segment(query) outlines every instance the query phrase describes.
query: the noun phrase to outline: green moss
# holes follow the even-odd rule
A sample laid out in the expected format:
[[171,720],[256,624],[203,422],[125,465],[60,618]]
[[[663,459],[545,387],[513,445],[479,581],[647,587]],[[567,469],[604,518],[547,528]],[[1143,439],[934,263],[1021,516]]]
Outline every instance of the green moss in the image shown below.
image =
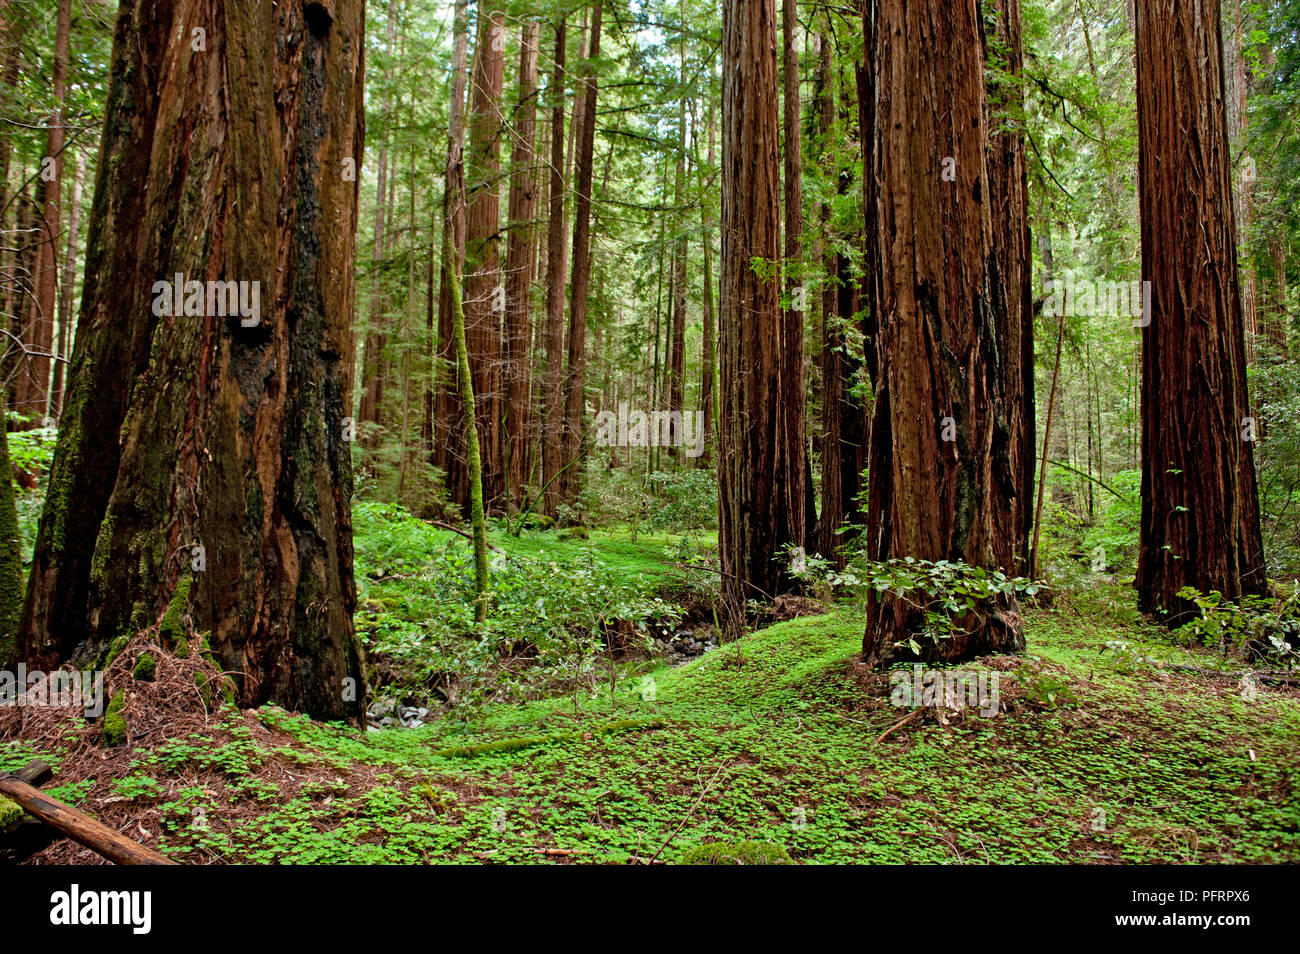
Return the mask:
[[24,814],[23,809],[11,800],[3,796],[0,796],[0,830],[15,824],[21,820]]
[[17,514],[8,446],[7,426],[1,414],[0,417],[0,461],[0,665],[7,663],[15,654],[17,630],[24,594],[24,579]]
[[787,851],[779,845],[770,842],[746,840],[737,842],[719,841],[692,847],[682,854],[678,863],[685,865],[778,865],[793,864]]
[[182,618],[188,606],[192,580],[188,574],[178,580],[171,600],[160,624],[160,634],[169,644],[176,645],[185,640],[186,630]]
[[184,659],[189,657],[190,652],[189,641],[183,636],[179,636],[175,639],[174,648],[174,655],[178,658]]
[[156,669],[156,661],[151,653],[146,652],[140,654],[136,661],[132,674],[134,679],[138,681],[148,682],[153,680]]
[[112,746],[120,745],[127,740],[127,726],[123,711],[126,699],[124,692],[118,692],[110,700],[105,712],[103,723],[103,736],[106,744]]
[[106,667],[113,662],[125,647],[129,640],[129,636],[124,634],[119,636],[114,639],[102,663],[102,667]]

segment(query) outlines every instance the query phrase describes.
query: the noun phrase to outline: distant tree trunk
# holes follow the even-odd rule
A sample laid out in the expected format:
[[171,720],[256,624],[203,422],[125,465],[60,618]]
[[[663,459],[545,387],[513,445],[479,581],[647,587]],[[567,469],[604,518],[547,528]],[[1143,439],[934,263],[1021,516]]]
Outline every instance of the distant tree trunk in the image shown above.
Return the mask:
[[63,184],[64,114],[72,0],[58,0],[52,75],[54,111],[48,118],[46,146],[37,180],[37,218],[33,268],[31,279],[33,294],[27,299],[27,317],[21,338],[33,352],[22,362],[16,410],[25,415],[37,426],[49,412],[49,385],[60,270],[57,244],[61,229],[61,198]]
[[509,232],[506,272],[506,371],[508,387],[506,413],[505,457],[508,468],[508,504],[512,511],[523,503],[522,494],[526,479],[527,442],[530,401],[529,392],[530,379],[528,358],[534,227],[537,205],[534,143],[538,76],[538,47],[540,23],[532,19],[521,29],[521,50],[519,72],[519,105],[512,138],[510,195],[508,208]]
[[[707,467],[711,464],[717,409],[715,390],[716,354],[715,277],[713,267],[713,225],[710,203],[704,187],[704,176],[702,170],[699,175],[700,183],[701,232],[703,251],[703,335],[701,381],[701,412],[703,416],[703,452],[697,460],[697,466]],[[707,110],[706,124],[708,131],[707,167],[711,171],[715,161],[713,108],[711,98]]]
[[722,276],[720,310],[719,544],[724,593],[733,605],[788,589],[794,584],[780,553],[787,545],[802,546],[805,539],[805,462],[802,426],[790,433],[787,405],[800,399],[804,386],[799,343],[789,340],[791,325],[782,314],[780,296],[780,177],[775,0],[749,0],[724,4],[722,52]]
[[552,105],[550,178],[547,247],[546,310],[545,427],[542,442],[543,470],[543,515],[553,518],[557,515],[560,498],[560,481],[564,463],[564,306],[567,247],[565,206],[565,136],[564,132],[566,25],[562,16],[557,23],[553,72],[548,91]]
[[993,32],[985,37],[985,58],[1001,75],[988,85],[989,136],[987,158],[994,266],[989,288],[998,329],[996,348],[987,357],[996,376],[994,391],[992,452],[993,478],[999,491],[993,495],[994,525],[1007,530],[994,535],[994,563],[1018,576],[1029,573],[1029,540],[1034,517],[1032,499],[1035,460],[1034,329],[1031,272],[1031,237],[1028,222],[1028,190],[1023,127],[1022,52],[1020,0],[995,0],[985,27]]
[[582,485],[581,463],[585,402],[585,358],[587,301],[591,278],[591,213],[594,170],[594,143],[597,96],[597,61],[600,55],[602,0],[595,0],[587,56],[581,70],[582,122],[578,134],[576,168],[577,190],[573,242],[573,255],[564,414],[564,460],[567,468],[560,477],[561,497],[568,502],[574,501]]
[[[504,491],[504,476],[500,471],[502,410],[504,406],[502,359],[502,324],[505,300],[500,259],[499,182],[501,140],[504,127],[501,110],[504,69],[504,13],[480,11],[478,35],[474,57],[469,124],[469,150],[466,163],[467,207],[466,271],[464,304],[467,342],[474,379],[475,411],[482,453],[484,502],[489,509],[499,505]],[[467,473],[464,485],[454,488],[455,498],[464,509],[470,506],[470,481]]]
[[[816,546],[822,555],[833,560],[837,566],[845,566],[843,527],[859,520],[859,500],[866,463],[866,410],[853,390],[861,367],[862,336],[857,317],[860,307],[860,283],[852,272],[851,259],[828,245],[822,257],[826,275],[822,303],[822,503]],[[833,130],[835,106],[831,37],[821,34],[817,48],[819,55],[817,109],[821,150],[825,153]],[[845,194],[853,183],[850,169],[840,169],[836,193]],[[831,208],[828,202],[822,208],[823,231],[829,242]]]
[[15,657],[18,627],[23,605],[23,565],[13,480],[13,471],[9,455],[5,409],[0,402],[0,666],[9,668]]
[[1136,584],[1140,609],[1176,626],[1196,611],[1194,605],[1176,594],[1186,586],[1220,593],[1230,601],[1266,588],[1247,394],[1245,334],[1237,268],[1224,89],[1224,64],[1218,0],[1154,0],[1136,7],[1139,174],[1143,274],[1152,282],[1151,323],[1143,329],[1142,432],[1142,517]]
[[377,165],[377,178],[371,263],[372,269],[370,287],[368,329],[365,337],[362,367],[362,389],[358,412],[359,421],[381,424],[381,408],[384,398],[383,356],[387,343],[383,328],[385,305],[381,270],[385,254],[385,215],[388,177],[388,146],[384,142],[380,147]]
[[814,542],[817,515],[810,459],[807,454],[806,409],[807,383],[804,376],[804,349],[803,316],[806,305],[803,292],[802,199],[800,113],[800,67],[795,35],[798,25],[796,0],[782,0],[782,27],[784,203],[785,227],[782,271],[787,301],[782,311],[782,337],[784,345],[780,357],[784,379],[791,383],[778,406],[778,434],[787,447],[786,453],[797,462],[803,473],[799,486],[804,514],[800,522],[804,529],[804,538],[795,542],[802,547]]
[[65,367],[72,335],[72,327],[74,320],[73,307],[76,279],[75,264],[77,260],[80,223],[80,207],[82,199],[84,165],[74,158],[74,172],[66,249],[61,273],[58,312],[58,340],[55,357],[50,403],[50,414],[57,420],[62,410],[64,393]]
[[[674,204],[677,210],[674,216],[674,230],[677,234],[672,253],[672,277],[671,312],[667,369],[667,410],[680,415],[684,405],[685,365],[685,341],[687,301],[687,237],[684,211],[686,174],[686,128],[685,55],[683,50],[681,77],[682,88],[679,109],[680,146],[676,159],[676,173],[674,193]],[[675,461],[680,458],[679,445],[683,434],[670,417],[670,442],[669,455]]]
[[[450,284],[452,272],[444,258],[440,263],[437,341],[433,406],[432,446],[432,464],[443,472],[449,494],[455,499],[456,488],[465,482],[463,458],[454,450],[458,441],[456,428],[461,412],[459,404]],[[453,237],[449,255],[455,259],[456,274],[463,274],[466,236],[465,186],[463,164],[464,114],[468,81],[468,0],[457,0],[454,14],[452,79],[442,213],[442,229]]]
[[[124,5],[118,14],[79,325],[64,411],[19,632],[19,658],[44,670],[67,658],[98,663],[115,637],[156,625],[171,604],[193,620],[234,682],[241,707],[271,702],[321,718],[362,721],[365,699],[363,661],[352,623],[351,465],[343,425],[350,388],[357,184],[341,174],[347,159],[361,166],[363,9],[359,0],[334,0],[331,6],[232,2],[208,28],[205,52],[194,51],[183,10],[162,5]],[[176,303],[171,288],[176,274],[190,287]],[[242,308],[231,314],[229,281]]]
[[[866,525],[869,558],[879,561],[905,557],[965,562],[980,567],[1000,567],[1015,529],[997,522],[1009,490],[994,476],[998,400],[1002,387],[996,355],[1001,341],[998,298],[989,296],[996,270],[984,148],[988,142],[981,9],[974,0],[868,0],[865,19],[866,77],[861,109],[872,313],[875,317],[876,393],[871,431],[869,497]],[[930,663],[1024,648],[1023,635],[1013,599],[966,613],[954,638],[922,643],[919,658]],[[914,656],[905,643],[924,626],[919,608],[886,592],[870,597],[863,649],[867,664],[882,666]]]
[[1232,0],[1227,11],[1232,38],[1227,50],[1228,69],[1225,74],[1227,123],[1231,149],[1236,153],[1236,175],[1232,176],[1234,221],[1238,250],[1245,258],[1240,279],[1245,346],[1248,364],[1256,358],[1255,339],[1258,332],[1256,274],[1247,252],[1250,238],[1254,179],[1254,162],[1247,148],[1249,74],[1244,41],[1247,14],[1243,0]]

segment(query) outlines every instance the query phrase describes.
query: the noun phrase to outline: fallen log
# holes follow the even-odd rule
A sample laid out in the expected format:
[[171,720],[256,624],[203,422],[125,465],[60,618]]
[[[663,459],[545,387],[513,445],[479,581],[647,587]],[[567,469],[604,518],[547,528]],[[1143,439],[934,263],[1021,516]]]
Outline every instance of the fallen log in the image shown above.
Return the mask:
[[131,840],[71,807],[43,793],[23,779],[20,774],[0,776],[0,792],[42,822],[118,865],[175,865],[175,862]]

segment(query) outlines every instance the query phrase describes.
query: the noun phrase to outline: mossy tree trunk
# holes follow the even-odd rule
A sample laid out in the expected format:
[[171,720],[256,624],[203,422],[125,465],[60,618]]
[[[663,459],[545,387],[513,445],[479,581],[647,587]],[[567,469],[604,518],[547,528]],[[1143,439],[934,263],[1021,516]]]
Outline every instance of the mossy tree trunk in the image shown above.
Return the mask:
[[[20,658],[46,668],[68,659],[98,659],[115,636],[157,624],[187,576],[188,614],[235,681],[241,706],[272,702],[322,718],[361,720],[365,677],[352,622],[351,461],[343,421],[350,385],[354,246],[363,125],[363,8],[359,0],[268,5],[256,0],[218,0],[207,24],[192,23],[186,7],[127,0],[117,16],[109,99],[89,236],[84,291],[69,388],[19,634]],[[161,283],[178,274],[188,281],[227,281],[260,284],[260,317],[255,325],[198,295],[190,314],[155,314]]]
[[4,409],[0,403],[0,458],[0,666],[7,667],[14,658],[16,647],[16,636],[23,603],[23,572],[17,515]]

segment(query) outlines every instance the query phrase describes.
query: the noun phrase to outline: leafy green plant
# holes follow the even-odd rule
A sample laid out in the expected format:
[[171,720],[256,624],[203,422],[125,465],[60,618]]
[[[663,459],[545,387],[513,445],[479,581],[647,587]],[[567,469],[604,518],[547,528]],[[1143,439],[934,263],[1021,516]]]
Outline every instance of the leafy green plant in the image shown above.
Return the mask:
[[1179,627],[1175,633],[1221,650],[1224,656],[1273,656],[1288,664],[1294,664],[1300,657],[1300,583],[1295,583],[1288,594],[1280,598],[1248,594],[1235,603],[1225,599],[1222,593],[1215,591],[1205,594],[1192,587],[1184,587],[1177,595],[1197,605],[1200,615]]

